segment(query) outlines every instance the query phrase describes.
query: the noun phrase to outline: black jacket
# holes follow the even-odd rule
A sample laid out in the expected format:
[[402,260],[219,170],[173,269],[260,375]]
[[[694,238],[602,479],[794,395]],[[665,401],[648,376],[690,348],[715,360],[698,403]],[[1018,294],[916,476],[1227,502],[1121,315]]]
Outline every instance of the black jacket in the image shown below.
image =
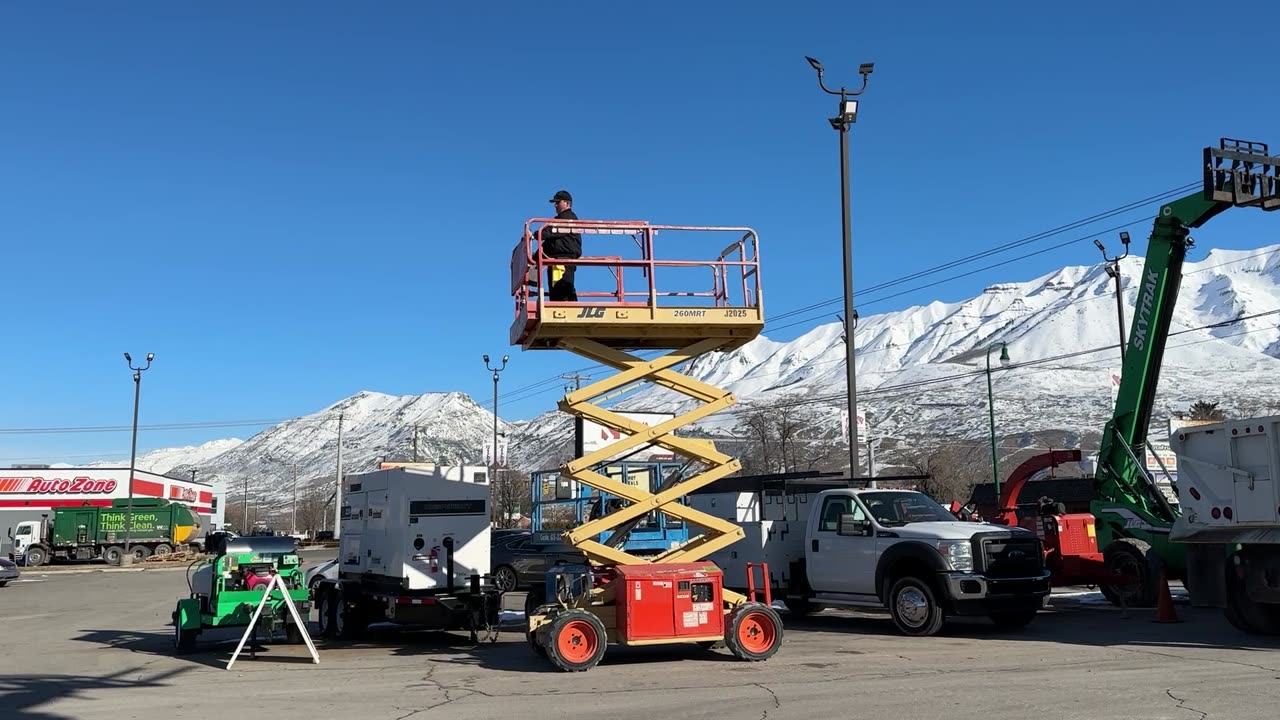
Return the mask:
[[[554,232],[554,224],[547,224],[542,228],[541,239],[541,249],[544,256],[552,258],[580,258],[582,249],[581,236],[578,232]],[[557,214],[556,219],[578,220],[578,218],[571,208]]]

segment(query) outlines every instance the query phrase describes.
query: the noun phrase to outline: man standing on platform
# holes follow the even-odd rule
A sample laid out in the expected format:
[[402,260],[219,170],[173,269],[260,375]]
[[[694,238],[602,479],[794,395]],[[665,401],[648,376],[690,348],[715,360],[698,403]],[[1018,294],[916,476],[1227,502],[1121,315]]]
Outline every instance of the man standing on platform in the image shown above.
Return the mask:
[[[581,257],[581,235],[570,228],[566,228],[562,231],[556,231],[553,226],[547,225],[542,228],[540,251],[545,258],[577,259]],[[549,273],[549,301],[576,301],[577,297],[574,282],[576,266],[550,265],[548,269]],[[578,218],[572,208],[572,196],[565,190],[557,191],[550,201],[556,208],[556,219],[577,220]]]

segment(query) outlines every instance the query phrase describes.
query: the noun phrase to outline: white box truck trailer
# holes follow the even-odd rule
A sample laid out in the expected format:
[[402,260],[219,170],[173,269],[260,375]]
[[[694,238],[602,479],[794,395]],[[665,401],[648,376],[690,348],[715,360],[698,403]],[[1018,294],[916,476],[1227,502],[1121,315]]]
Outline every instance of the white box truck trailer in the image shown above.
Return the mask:
[[1253,634],[1280,635],[1280,415],[1182,427],[1171,433],[1170,444],[1178,459],[1178,490],[1181,512],[1171,528],[1170,540],[1187,545],[1187,578],[1185,582],[1192,605],[1223,608],[1227,619],[1237,628]]
[[337,577],[320,581],[313,592],[322,636],[358,638],[370,624],[386,622],[438,630],[469,630],[474,638],[482,630],[488,632],[497,626],[501,595],[490,577],[490,503],[488,486],[447,479],[435,474],[412,468],[393,468],[344,476]]
[[1032,622],[1051,590],[1040,538],[1024,528],[960,521],[925,494],[908,490],[854,488],[848,480],[759,480],[751,478],[727,478],[690,495],[690,505],[709,514],[738,522],[746,537],[707,558],[724,570],[724,587],[740,591],[749,589],[748,564],[767,563],[770,586],[791,612],[803,615],[828,607],[887,608],[898,630],[907,635],[934,635],[941,630],[945,616],[986,616],[998,625],[1012,629]]

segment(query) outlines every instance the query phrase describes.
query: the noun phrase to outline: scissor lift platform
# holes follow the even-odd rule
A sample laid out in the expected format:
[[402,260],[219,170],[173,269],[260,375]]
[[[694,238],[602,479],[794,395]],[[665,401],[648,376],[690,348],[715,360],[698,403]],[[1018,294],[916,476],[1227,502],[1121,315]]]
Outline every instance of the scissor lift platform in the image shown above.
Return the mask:
[[[549,571],[546,598],[527,612],[529,644],[563,671],[584,671],[599,662],[608,643],[627,645],[690,642],[712,645],[722,640],[736,657],[753,661],[766,660],[780,647],[782,622],[769,603],[766,567],[762,567],[764,603],[756,601],[754,588],[745,595],[723,589],[720,570],[701,559],[745,536],[742,527],[682,504],[682,497],[740,469],[740,461],[717,450],[712,441],[677,436],[676,430],[735,404],[733,394],[676,371],[676,367],[707,353],[735,349],[757,337],[763,328],[757,234],[747,227],[657,225],[635,221],[563,221],[551,218],[530,220],[512,256],[511,288],[516,308],[510,342],[527,350],[565,349],[619,371],[568,394],[557,403],[561,410],[618,432],[617,441],[565,464],[562,475],[622,501],[613,511],[566,531],[562,537],[585,555],[590,565]],[[701,471],[646,488],[629,485],[596,471],[607,460],[651,443],[699,463]],[[699,405],[652,427],[591,402],[645,381],[685,395]],[[625,537],[638,519],[656,511],[703,531],[657,554],[641,557],[600,539],[610,529]],[[581,233],[585,255],[574,260],[542,257],[541,236],[547,227]],[[576,268],[576,301],[550,301],[547,288],[552,265]],[[694,259],[655,259],[655,237],[661,234],[664,253],[690,253]],[[664,348],[671,352],[654,359],[642,359],[625,351]],[[710,238],[719,255],[697,250]],[[658,586],[670,591],[668,596],[654,594]]]
[[[716,349],[731,350],[757,337],[765,324],[760,294],[757,235],[751,228],[739,227],[658,225],[631,221],[568,221],[549,218],[530,220],[512,256],[512,293],[516,300],[516,313],[509,340],[525,349],[563,349],[562,340],[588,339],[615,349],[678,349],[703,340],[721,340]],[[574,260],[544,258],[539,251],[541,231],[548,227],[581,233],[584,248],[592,252]],[[695,253],[697,244],[714,238],[731,239],[714,260],[654,259],[654,239],[662,233],[664,246]],[[548,269],[552,264],[577,268],[578,301],[550,301],[547,294]],[[670,291],[671,283],[685,287],[702,282],[702,289]]]

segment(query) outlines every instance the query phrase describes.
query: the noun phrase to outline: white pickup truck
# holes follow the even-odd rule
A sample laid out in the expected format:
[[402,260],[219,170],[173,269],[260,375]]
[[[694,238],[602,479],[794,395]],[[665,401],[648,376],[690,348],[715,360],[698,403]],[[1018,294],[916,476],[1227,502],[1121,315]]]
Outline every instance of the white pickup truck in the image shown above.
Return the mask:
[[724,571],[724,587],[742,591],[748,588],[746,563],[768,563],[772,591],[795,614],[806,614],[830,606],[887,608],[900,632],[918,637],[939,633],[947,616],[986,616],[1001,627],[1018,628],[1032,622],[1050,592],[1049,572],[1044,563],[1041,539],[1023,528],[960,521],[927,495],[910,490],[856,489],[839,480],[760,480],[753,478],[728,478],[690,495],[690,505],[704,512],[737,522],[747,537],[708,557]]
[[1268,416],[1178,428],[1169,439],[1178,461],[1178,494],[1181,512],[1169,533],[1172,543],[1185,543],[1187,570],[1185,585],[1193,605],[1224,608],[1227,619],[1237,628],[1253,634],[1280,635],[1280,416]]

